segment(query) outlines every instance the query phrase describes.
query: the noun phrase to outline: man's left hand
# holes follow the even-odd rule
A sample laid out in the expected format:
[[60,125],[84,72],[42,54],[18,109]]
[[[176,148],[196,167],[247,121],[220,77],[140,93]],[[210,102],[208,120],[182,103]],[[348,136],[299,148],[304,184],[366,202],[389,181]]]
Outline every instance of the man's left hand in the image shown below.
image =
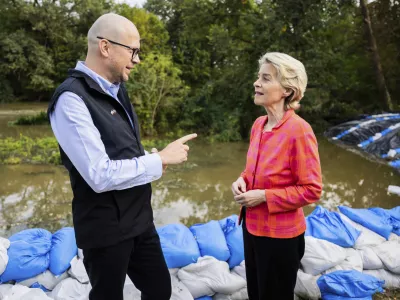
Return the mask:
[[246,207],[254,207],[266,201],[265,191],[263,190],[250,190],[250,191],[234,196],[234,198],[238,204],[239,204]]

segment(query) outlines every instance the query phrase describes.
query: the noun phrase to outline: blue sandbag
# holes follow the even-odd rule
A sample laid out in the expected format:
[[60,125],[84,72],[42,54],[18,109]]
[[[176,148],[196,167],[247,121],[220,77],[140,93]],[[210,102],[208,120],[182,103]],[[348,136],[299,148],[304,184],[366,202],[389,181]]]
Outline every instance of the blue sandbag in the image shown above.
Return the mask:
[[348,270],[344,271],[336,271],[322,276],[318,278],[317,283],[320,289],[323,300],[325,295],[336,295],[344,297],[360,298],[370,296],[377,292],[382,292],[385,281],[377,279],[373,276],[354,270]]
[[219,223],[224,234],[229,249],[230,255],[228,262],[230,268],[237,266],[244,260],[244,247],[242,227],[241,225],[238,225],[238,215],[233,215],[219,221]]
[[65,227],[54,233],[52,237],[52,247],[50,251],[50,261],[49,268],[52,273],[57,276],[62,274],[70,267],[70,263],[73,258],[77,255],[78,249],[76,244],[75,233],[73,227]]
[[355,209],[343,206],[338,206],[339,210],[345,215],[353,221],[369,229],[387,239],[388,239],[394,227],[384,218],[383,218],[372,211],[368,209]]
[[188,265],[192,263],[196,263],[200,256],[200,252],[196,241],[191,232],[187,227],[182,224],[170,224],[156,229],[159,235],[163,253],[165,259],[167,264],[168,268],[180,268]]
[[212,297],[210,296],[203,296],[199,298],[194,299],[197,300],[212,300]]
[[31,288],[38,288],[42,290],[47,293],[48,292],[50,292],[50,290],[49,290],[42,285],[37,282],[33,283],[30,287]]
[[307,229],[305,235],[312,236],[316,238],[326,240],[342,247],[348,248],[349,247],[353,247],[358,237],[360,236],[361,232],[355,228],[349,223],[342,220],[337,212],[331,212],[321,206],[317,206],[314,210],[306,219],[307,225]]
[[398,235],[400,235],[400,220],[397,220],[396,217],[393,217],[390,212],[390,210],[385,209],[376,207],[367,209],[373,212],[380,217],[383,222],[391,225],[392,227],[392,232]]
[[400,236],[400,206],[398,206],[389,210],[387,210],[391,217],[393,228],[393,233],[394,233]]
[[327,294],[325,294],[322,298],[322,300],[371,300],[373,299],[372,296],[360,297],[355,298],[353,297],[345,297],[337,295]]
[[211,256],[221,261],[226,261],[229,259],[230,255],[229,249],[223,232],[220,226],[218,221],[213,220],[205,224],[195,224],[189,228],[193,235],[196,240],[199,247],[201,256]]
[[10,237],[9,239],[11,243],[8,252],[9,260],[5,272],[0,277],[0,282],[3,283],[12,280],[16,280],[34,277],[35,276],[46,271],[49,267],[51,243],[52,234],[48,231],[44,229],[29,229],[20,232]]

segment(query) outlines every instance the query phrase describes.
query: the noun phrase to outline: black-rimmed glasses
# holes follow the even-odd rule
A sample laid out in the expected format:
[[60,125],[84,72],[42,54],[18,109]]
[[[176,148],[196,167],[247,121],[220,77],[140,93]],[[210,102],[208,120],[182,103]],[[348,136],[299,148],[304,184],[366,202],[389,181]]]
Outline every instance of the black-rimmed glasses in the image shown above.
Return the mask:
[[132,55],[131,59],[133,63],[134,58],[140,53],[140,48],[133,48],[123,44],[107,39],[100,36],[97,36],[97,39],[103,39],[111,43],[112,44],[118,45],[126,48],[132,51]]

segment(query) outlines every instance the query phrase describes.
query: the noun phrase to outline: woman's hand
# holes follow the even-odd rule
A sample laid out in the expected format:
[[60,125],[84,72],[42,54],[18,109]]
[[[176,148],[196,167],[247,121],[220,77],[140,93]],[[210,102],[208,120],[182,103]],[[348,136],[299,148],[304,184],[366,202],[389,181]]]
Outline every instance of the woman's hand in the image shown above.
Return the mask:
[[246,184],[243,178],[241,177],[240,177],[234,182],[233,183],[231,188],[234,196],[239,195],[246,192]]
[[235,195],[234,197],[237,203],[243,206],[248,207],[254,207],[266,201],[265,191],[263,190],[250,190],[250,191],[242,193],[238,195]]

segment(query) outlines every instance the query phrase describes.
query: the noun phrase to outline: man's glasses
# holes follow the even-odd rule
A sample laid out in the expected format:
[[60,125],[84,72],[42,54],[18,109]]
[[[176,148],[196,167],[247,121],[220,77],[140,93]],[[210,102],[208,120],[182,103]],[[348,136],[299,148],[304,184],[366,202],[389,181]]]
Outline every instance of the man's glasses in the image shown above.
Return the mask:
[[140,50],[140,48],[133,48],[123,44],[107,39],[100,36],[97,36],[97,39],[103,39],[111,43],[112,44],[118,45],[126,48],[132,51],[132,55],[131,59],[133,63],[134,58],[139,54]]

